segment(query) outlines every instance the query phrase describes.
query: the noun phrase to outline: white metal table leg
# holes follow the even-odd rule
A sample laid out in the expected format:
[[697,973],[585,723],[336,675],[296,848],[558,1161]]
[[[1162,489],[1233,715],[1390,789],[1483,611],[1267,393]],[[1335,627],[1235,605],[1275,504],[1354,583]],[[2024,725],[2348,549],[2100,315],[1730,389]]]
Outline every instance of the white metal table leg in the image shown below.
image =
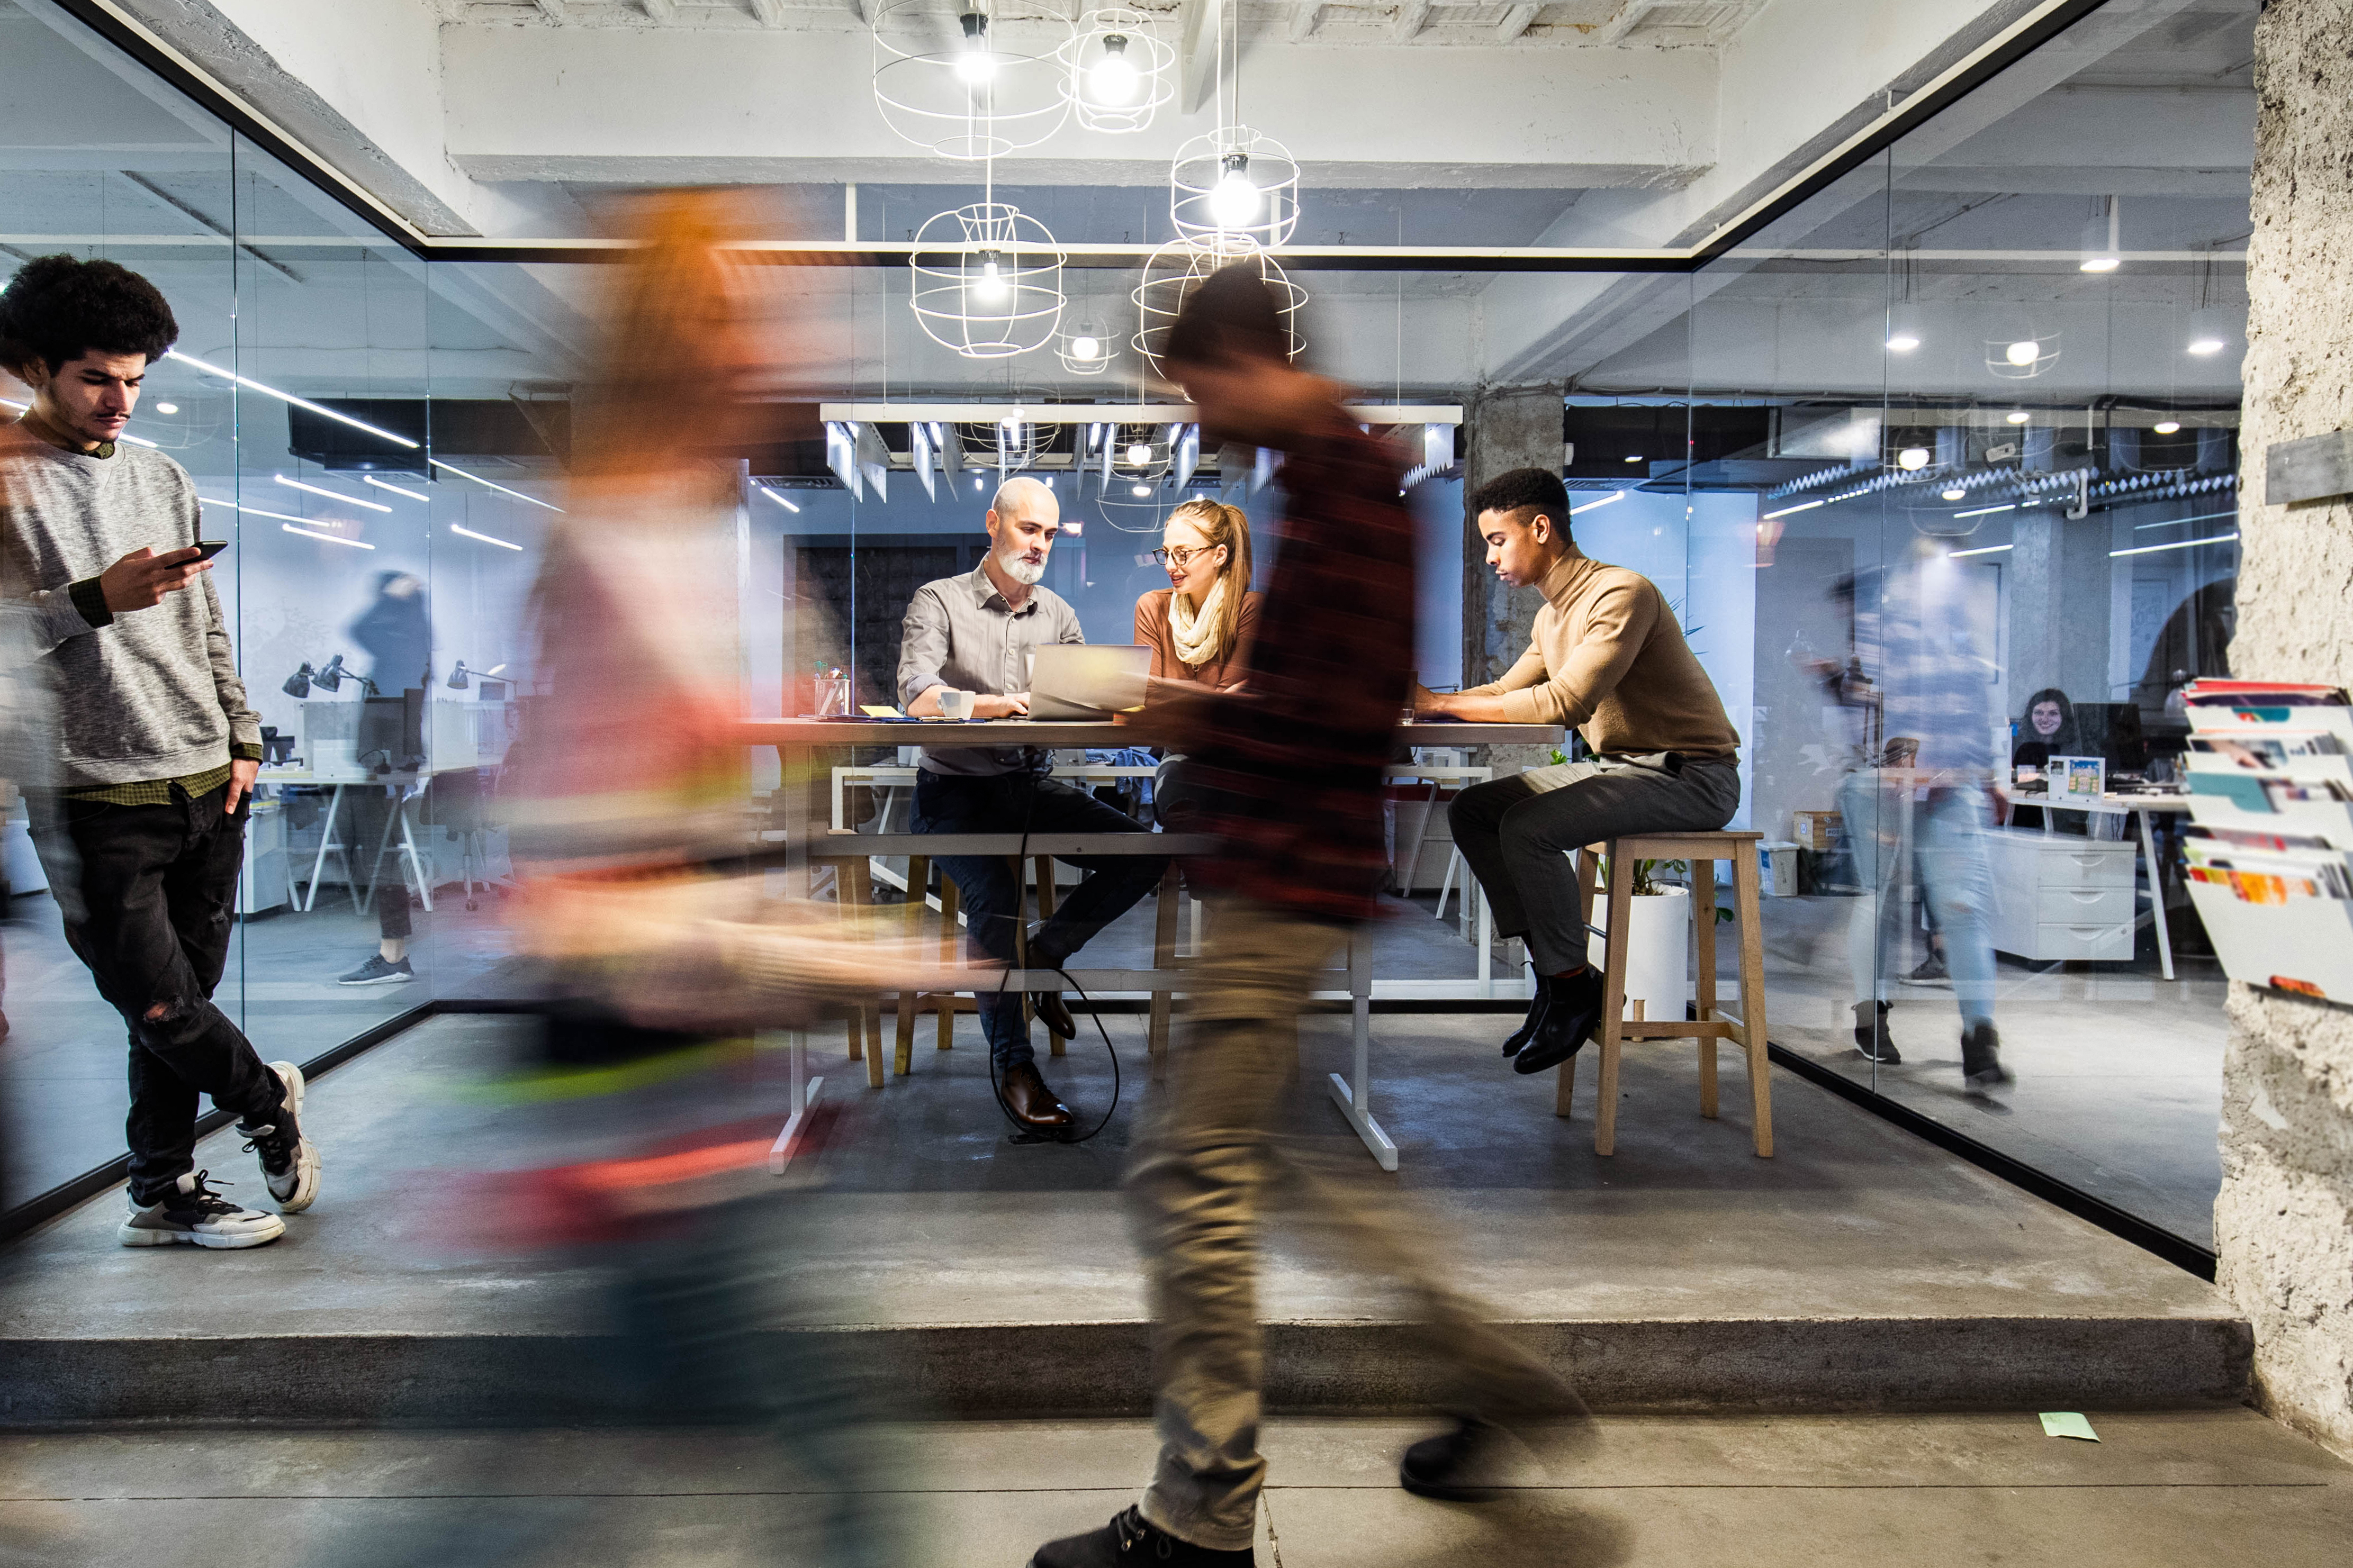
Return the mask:
[[319,881],[322,873],[324,858],[334,844],[333,834],[345,785],[339,784],[333,786],[331,795],[329,811],[322,827],[319,848],[315,856],[311,881],[300,907],[302,912],[310,912],[314,906]]
[[2149,812],[2143,810],[2133,813],[2138,820],[2140,842],[2144,864],[2149,883],[2154,925],[2163,977],[2171,982],[2175,977],[2168,920],[2165,909],[2159,866],[2154,848]]
[[790,1114],[769,1152],[768,1167],[771,1174],[782,1175],[795,1152],[794,1141],[805,1124],[808,1111],[820,1092],[823,1078],[807,1075],[807,1032],[799,1028],[788,1031],[788,1056],[790,1078]]
[[1333,1098],[1382,1169],[1392,1173],[1399,1167],[1398,1147],[1369,1112],[1369,980],[1361,935],[1352,935],[1348,949],[1348,976],[1353,1027],[1353,1083],[1337,1073],[1329,1075],[1329,1088]]

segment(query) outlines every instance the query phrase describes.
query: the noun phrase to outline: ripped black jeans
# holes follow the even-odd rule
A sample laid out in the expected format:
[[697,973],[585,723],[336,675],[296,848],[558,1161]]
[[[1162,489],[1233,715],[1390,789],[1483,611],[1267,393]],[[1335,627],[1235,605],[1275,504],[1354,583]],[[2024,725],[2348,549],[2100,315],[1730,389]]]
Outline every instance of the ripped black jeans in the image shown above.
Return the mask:
[[128,1142],[132,1199],[152,1204],[192,1169],[199,1093],[253,1123],[267,1121],[281,1104],[284,1088],[239,1029],[212,1003],[231,940],[236,884],[240,871],[246,812],[226,813],[226,785],[192,799],[174,786],[170,805],[130,806],[26,793],[35,844],[60,908],[68,943],[90,971],[101,995],[123,1016],[130,1031]]

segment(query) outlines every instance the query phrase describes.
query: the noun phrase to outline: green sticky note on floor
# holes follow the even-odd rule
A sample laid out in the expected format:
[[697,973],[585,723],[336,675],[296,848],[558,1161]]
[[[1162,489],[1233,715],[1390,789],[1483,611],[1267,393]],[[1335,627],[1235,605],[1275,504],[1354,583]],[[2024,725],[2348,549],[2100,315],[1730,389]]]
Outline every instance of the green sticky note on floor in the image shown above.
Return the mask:
[[2100,1441],[2085,1416],[2078,1412],[2040,1413],[2040,1419],[2046,1436],[2053,1437],[2067,1437],[2095,1442]]

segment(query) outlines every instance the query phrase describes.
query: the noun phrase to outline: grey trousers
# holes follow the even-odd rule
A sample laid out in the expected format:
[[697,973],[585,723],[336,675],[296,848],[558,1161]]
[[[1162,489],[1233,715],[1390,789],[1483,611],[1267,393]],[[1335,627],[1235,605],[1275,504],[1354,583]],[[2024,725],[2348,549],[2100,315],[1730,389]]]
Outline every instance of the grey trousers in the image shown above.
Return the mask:
[[1728,822],[1738,806],[1738,769],[1731,763],[1687,760],[1676,773],[1659,754],[1637,758],[1603,758],[1536,769],[1474,786],[1459,795],[1449,810],[1453,840],[1485,890],[1499,934],[1524,937],[1539,974],[1557,974],[1587,963],[1587,933],[1576,866],[1567,853],[1620,836],[1641,833],[1715,830]]

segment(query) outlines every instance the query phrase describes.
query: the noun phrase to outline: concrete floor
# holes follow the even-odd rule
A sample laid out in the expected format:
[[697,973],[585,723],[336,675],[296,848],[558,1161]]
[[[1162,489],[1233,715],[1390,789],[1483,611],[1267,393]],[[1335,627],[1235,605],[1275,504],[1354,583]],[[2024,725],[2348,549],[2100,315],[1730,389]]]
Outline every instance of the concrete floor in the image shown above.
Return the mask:
[[[1379,1419],[1274,1419],[1264,1437],[1271,1469],[1261,1512],[1257,1562],[1276,1568],[1457,1563],[1702,1568],[1896,1561],[1926,1568],[2017,1563],[2110,1568],[2244,1561],[2276,1568],[2337,1568],[2353,1534],[2353,1469],[2253,1413],[2094,1412],[2098,1444],[2045,1437],[2033,1414],[1813,1417],[1604,1417],[1599,1447],[1570,1463],[1526,1464],[1500,1499],[1473,1506],[1416,1500],[1393,1485],[1396,1454],[1428,1425]],[[676,1428],[657,1431],[86,1433],[0,1438],[0,1562],[26,1568],[284,1568],[554,1563],[659,1568],[818,1563],[810,1530],[827,1499],[742,1434]],[[1017,1567],[1043,1539],[1094,1527],[1134,1500],[1155,1449],[1143,1421],[935,1423],[884,1434],[886,1510],[907,1532],[888,1561],[913,1568]]]

